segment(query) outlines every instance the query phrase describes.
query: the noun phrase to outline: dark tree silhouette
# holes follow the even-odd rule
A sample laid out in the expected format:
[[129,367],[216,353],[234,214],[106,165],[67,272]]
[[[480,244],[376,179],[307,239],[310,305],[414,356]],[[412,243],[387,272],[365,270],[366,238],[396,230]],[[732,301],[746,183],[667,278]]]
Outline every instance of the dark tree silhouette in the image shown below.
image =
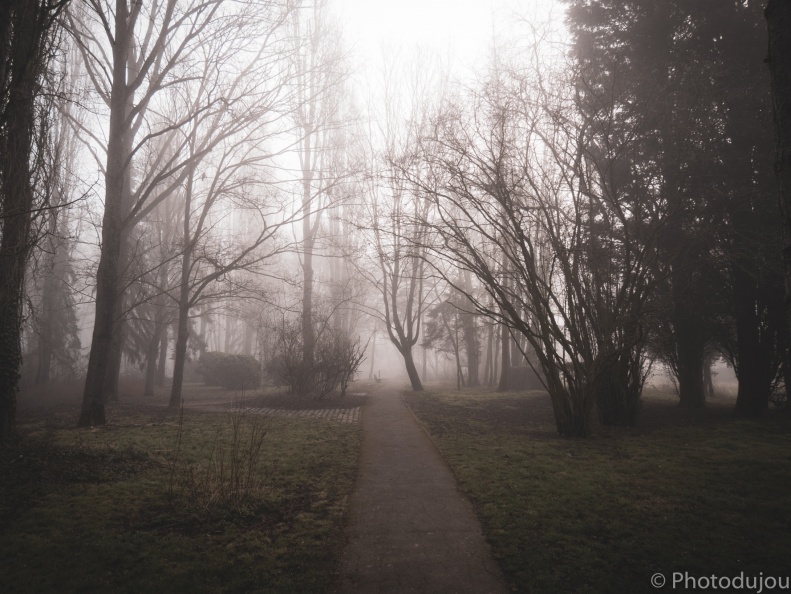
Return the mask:
[[[791,58],[791,3],[785,0],[769,0],[765,12],[768,31],[768,53],[767,60],[771,77],[771,82],[776,144],[776,153],[775,170],[780,188],[780,206],[783,229],[783,260],[785,272],[785,303],[787,322],[791,328]],[[786,380],[786,393],[791,395],[791,382]]]
[[22,320],[22,302],[25,266],[32,246],[31,224],[36,206],[35,191],[32,181],[35,168],[42,162],[37,159],[36,143],[45,141],[43,119],[47,118],[47,110],[37,110],[37,101],[43,90],[42,80],[47,69],[58,27],[57,17],[69,0],[6,0],[0,4],[0,209],[2,236],[0,240],[0,441],[5,441],[13,434],[16,409],[16,395],[22,358],[20,337]]
[[[627,3],[607,0],[593,4],[570,0],[569,22],[574,36],[574,51],[587,88],[610,91],[612,108],[621,114],[617,125],[634,136],[635,151],[625,180],[633,194],[653,195],[654,206],[666,213],[667,221],[662,233],[662,273],[668,277],[653,301],[658,314],[653,329],[655,350],[668,364],[677,378],[681,405],[699,408],[705,403],[704,368],[712,343],[732,362],[740,382],[738,412],[751,415],[766,410],[785,353],[786,325],[778,318],[779,260],[773,257],[778,228],[773,222],[775,192],[771,171],[771,119],[768,94],[754,91],[768,88],[760,64],[765,45],[765,32],[758,3],[705,1],[693,3],[639,0]],[[593,114],[603,106],[582,104],[583,110]]]

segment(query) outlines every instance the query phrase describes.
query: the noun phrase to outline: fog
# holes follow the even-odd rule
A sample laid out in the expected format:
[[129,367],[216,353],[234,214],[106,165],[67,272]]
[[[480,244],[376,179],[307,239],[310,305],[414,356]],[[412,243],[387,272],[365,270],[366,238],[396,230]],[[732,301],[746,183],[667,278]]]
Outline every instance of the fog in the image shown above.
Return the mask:
[[584,2],[365,2],[354,0],[299,2],[180,2],[126,6],[128,20],[114,18],[124,3],[72,3],[57,14],[35,105],[37,143],[31,150],[31,217],[24,277],[13,294],[19,305],[18,388],[41,394],[65,381],[81,385],[81,427],[104,424],[106,404],[130,397],[118,387],[129,377],[143,394],[177,410],[193,384],[203,381],[209,359],[248,368],[250,386],[321,398],[352,379],[394,378],[420,392],[426,383],[445,382],[455,386],[545,390],[555,404],[559,433],[586,435],[594,408],[604,424],[634,425],[644,385],[662,386],[687,407],[701,407],[718,390],[736,397],[737,411],[758,415],[784,394],[788,344],[774,164],[774,133],[763,16],[754,3],[737,4],[711,16],[695,6],[636,14],[609,2],[595,8]]

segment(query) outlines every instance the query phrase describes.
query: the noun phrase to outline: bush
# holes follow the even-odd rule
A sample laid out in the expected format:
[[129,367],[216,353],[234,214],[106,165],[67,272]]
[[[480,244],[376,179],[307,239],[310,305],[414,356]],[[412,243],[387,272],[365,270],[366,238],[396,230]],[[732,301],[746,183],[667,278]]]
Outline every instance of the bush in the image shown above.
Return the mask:
[[230,354],[219,352],[205,352],[200,358],[198,364],[198,373],[203,376],[204,384],[219,386],[229,389],[252,389],[260,386],[260,366],[257,360],[252,356],[236,354]]
[[303,348],[301,328],[297,322],[285,322],[279,332],[274,354],[266,364],[266,372],[275,382],[289,387],[290,392],[302,395],[312,395],[318,398],[322,398],[334,390],[339,389],[343,397],[349,383],[353,381],[364,358],[366,346],[361,344],[359,337],[353,338],[342,332],[323,325],[317,336],[313,365],[306,365],[303,360]]

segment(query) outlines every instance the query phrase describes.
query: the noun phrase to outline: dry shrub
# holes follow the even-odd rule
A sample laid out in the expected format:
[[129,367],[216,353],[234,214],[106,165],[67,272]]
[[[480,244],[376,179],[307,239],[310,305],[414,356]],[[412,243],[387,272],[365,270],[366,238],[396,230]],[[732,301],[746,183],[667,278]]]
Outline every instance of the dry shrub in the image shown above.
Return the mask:
[[218,429],[205,456],[198,460],[187,460],[183,454],[184,422],[183,409],[180,416],[176,443],[170,462],[170,475],[168,485],[168,499],[173,503],[182,501],[197,511],[207,511],[214,508],[230,508],[239,511],[252,502],[265,486],[261,471],[262,455],[270,421],[266,417],[246,412],[238,405],[229,416],[229,424]]
[[300,324],[296,322],[284,322],[279,332],[274,354],[266,365],[267,374],[277,383],[288,386],[290,392],[299,395],[311,395],[319,399],[338,389],[343,397],[349,383],[354,380],[364,357],[367,344],[362,344],[359,337],[352,337],[343,331],[332,328],[325,324],[316,334],[317,338],[312,365],[304,362],[302,334]]

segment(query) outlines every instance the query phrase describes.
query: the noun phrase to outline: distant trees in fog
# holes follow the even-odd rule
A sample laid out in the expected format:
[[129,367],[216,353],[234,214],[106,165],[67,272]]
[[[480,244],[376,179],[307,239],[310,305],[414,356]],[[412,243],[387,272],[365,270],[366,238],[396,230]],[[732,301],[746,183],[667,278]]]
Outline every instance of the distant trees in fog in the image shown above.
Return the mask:
[[[785,3],[769,2],[769,69],[763,65],[767,45],[766,20],[758,3],[566,0],[571,43],[562,51],[529,26],[515,47],[496,53],[475,81],[457,85],[429,58],[405,67],[385,61],[381,79],[364,106],[329,2],[196,0],[55,2],[9,1],[0,7],[0,361],[0,439],[12,433],[21,355],[34,382],[86,372],[80,426],[103,424],[107,402],[117,398],[123,362],[143,369],[145,395],[153,395],[173,359],[169,406],[179,408],[192,360],[212,350],[234,351],[300,392],[320,393],[345,385],[377,342],[367,339],[382,329],[400,355],[414,391],[422,389],[428,373],[447,365],[459,386],[498,383],[501,390],[538,382],[548,390],[561,435],[588,435],[594,409],[605,424],[635,424],[644,383],[655,361],[664,363],[673,375],[683,407],[704,406],[711,362],[725,357],[740,380],[736,411],[743,416],[761,415],[791,387],[789,308],[784,286],[782,230],[777,218],[776,149],[784,218],[788,213],[788,77]],[[95,318],[88,362],[81,360],[79,301],[94,299]]]

